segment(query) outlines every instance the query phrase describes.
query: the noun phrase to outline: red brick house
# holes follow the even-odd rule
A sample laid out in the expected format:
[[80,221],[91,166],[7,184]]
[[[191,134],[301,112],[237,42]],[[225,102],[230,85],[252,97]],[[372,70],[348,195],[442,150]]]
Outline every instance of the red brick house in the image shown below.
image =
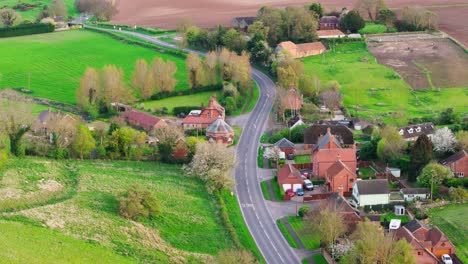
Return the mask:
[[285,191],[289,189],[293,189],[294,193],[297,189],[303,188],[303,186],[304,181],[301,174],[299,170],[295,168],[292,164],[285,164],[278,172],[277,178],[278,180],[279,187],[283,189]]
[[192,115],[188,115],[182,122],[184,130],[195,129],[204,129],[214,122],[219,118],[225,119],[225,109],[216,101],[216,97],[214,94],[210,99],[208,106],[201,110],[200,114]]
[[466,151],[465,150],[461,150],[446,159],[441,161],[440,164],[451,169],[455,176],[456,177],[466,177],[468,174],[468,156]]
[[413,254],[415,255],[417,263],[427,264],[438,263],[438,261],[443,254],[448,254],[450,255],[455,253],[455,247],[441,231],[436,227],[430,228],[421,224],[418,220],[413,220],[397,230],[395,235],[399,239],[406,239],[409,244],[413,247]]
[[334,16],[324,16],[320,18],[319,25],[320,30],[330,30],[339,28],[340,23],[340,19],[338,17]]
[[312,150],[311,158],[313,167],[313,176],[321,178],[327,178],[327,170],[335,163],[339,160],[351,171],[355,173],[357,166],[356,151],[354,145],[350,148],[342,148],[340,141],[331,133],[331,129],[327,128],[327,133],[319,138],[318,142],[314,146]]
[[355,172],[348,168],[349,167],[340,160],[337,160],[334,164],[330,166],[326,172],[326,185],[330,192],[338,192],[341,196],[345,192],[352,191],[354,182],[356,181],[357,177]]
[[294,154],[295,152],[295,147],[294,143],[293,143],[285,138],[282,138],[282,139],[275,143],[274,146],[281,150],[281,151],[285,153],[285,155]]
[[133,126],[141,128],[147,132],[153,131],[153,130],[158,128],[167,126],[167,123],[163,120],[154,116],[144,113],[132,110],[122,113],[122,117],[126,120],[126,122]]
[[208,141],[213,142],[225,144],[232,144],[234,139],[234,131],[231,126],[230,126],[220,117],[210,125],[207,127],[206,132],[206,136]]

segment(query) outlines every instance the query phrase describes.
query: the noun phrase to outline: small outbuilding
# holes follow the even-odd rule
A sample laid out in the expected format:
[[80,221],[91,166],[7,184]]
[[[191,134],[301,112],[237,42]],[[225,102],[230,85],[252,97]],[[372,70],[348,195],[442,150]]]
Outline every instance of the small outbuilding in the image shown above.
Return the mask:
[[410,202],[416,200],[425,200],[429,198],[430,196],[430,190],[427,188],[404,188],[400,190],[401,195],[404,197],[404,200]]
[[292,142],[285,138],[282,138],[282,139],[275,143],[274,146],[279,149],[283,152],[286,154],[284,155],[294,154],[295,150],[295,146]]

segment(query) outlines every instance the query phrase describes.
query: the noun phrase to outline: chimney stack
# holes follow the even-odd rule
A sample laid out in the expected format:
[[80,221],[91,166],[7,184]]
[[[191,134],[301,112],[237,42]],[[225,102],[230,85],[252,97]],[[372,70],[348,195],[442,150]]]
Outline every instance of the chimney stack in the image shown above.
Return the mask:
[[330,134],[331,134],[331,128],[329,127],[327,127],[327,133]]

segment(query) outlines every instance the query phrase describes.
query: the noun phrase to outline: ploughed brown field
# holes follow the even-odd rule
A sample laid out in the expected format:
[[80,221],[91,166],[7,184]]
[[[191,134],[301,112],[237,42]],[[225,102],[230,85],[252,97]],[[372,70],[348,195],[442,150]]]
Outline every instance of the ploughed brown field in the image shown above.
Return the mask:
[[458,46],[448,39],[430,39],[426,40],[419,40],[375,43],[371,41],[368,45],[370,50],[376,57],[379,62],[396,70],[408,84],[415,89],[421,89],[432,88],[426,73],[428,73],[434,87],[441,88],[464,87],[468,87],[468,80],[466,77],[466,69],[468,69],[468,55]]
[[[119,12],[112,21],[121,24],[154,26],[162,28],[175,28],[179,19],[189,17],[197,25],[203,27],[211,27],[219,24],[224,25],[229,25],[232,18],[239,16],[253,16],[260,7],[266,5],[278,7],[283,7],[293,5],[303,5],[307,3],[314,2],[313,0],[119,0],[118,3]],[[388,0],[387,2],[390,8],[398,8],[410,5],[433,6],[445,6],[442,8],[430,8],[439,14],[441,27],[445,31],[460,41],[466,46],[468,46],[468,14],[468,5],[467,0]],[[340,10],[345,6],[350,8],[354,5],[355,0],[318,0],[315,2],[320,2],[329,10]],[[453,5],[461,5],[467,6],[459,7],[446,7]]]

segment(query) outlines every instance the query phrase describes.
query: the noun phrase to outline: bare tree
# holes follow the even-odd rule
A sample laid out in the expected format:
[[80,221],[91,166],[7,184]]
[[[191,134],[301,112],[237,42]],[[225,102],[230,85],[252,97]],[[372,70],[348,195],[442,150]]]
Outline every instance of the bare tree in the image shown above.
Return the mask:
[[415,30],[434,29],[438,28],[438,16],[434,13],[421,7],[415,6],[409,6],[402,9],[402,21],[407,24],[413,26]]
[[5,133],[9,137],[10,143],[10,148],[11,152],[15,155],[22,155],[21,150],[21,141],[25,133],[30,129],[33,119],[31,110],[30,105],[20,102],[16,102],[10,101],[0,100],[0,132]]
[[190,52],[187,57],[186,61],[186,65],[189,78],[189,84],[191,88],[197,88],[201,86],[202,85],[203,71],[202,62],[198,54],[191,52]]
[[175,63],[169,60],[165,63],[161,58],[155,58],[152,62],[152,71],[153,71],[156,88],[157,89],[162,92],[165,91],[173,91],[178,81],[174,78],[174,74],[178,71],[176,66]]
[[66,115],[59,112],[55,112],[48,116],[46,123],[47,129],[51,136],[51,140],[55,147],[59,149],[66,149],[73,141],[77,131],[77,122],[70,117]]
[[386,8],[386,4],[385,4],[384,0],[358,0],[355,5],[354,9],[358,11],[362,17],[368,17],[371,21],[375,21],[376,20],[379,13],[382,9]]
[[205,143],[199,143],[196,148],[196,152],[190,164],[186,168],[189,174],[200,178],[207,183],[207,187],[210,192],[218,191],[224,188],[231,188],[234,184],[234,180],[231,176],[231,173],[236,163],[235,153],[221,144]]
[[21,22],[21,15],[16,12],[12,9],[6,8],[2,8],[4,9],[0,9],[0,19],[1,23],[7,27],[10,27],[20,22]]
[[148,69],[148,65],[146,61],[143,59],[139,59],[136,61],[135,68],[134,73],[133,73],[131,78],[133,86],[137,89],[140,90],[142,99],[147,100],[153,95],[154,89],[154,76],[152,72]]
[[62,0],[54,0],[49,8],[50,14],[55,17],[59,17],[60,16],[64,18],[65,20],[68,15],[68,12],[64,3]]
[[341,93],[338,92],[338,91],[331,89],[332,90],[328,90],[321,93],[321,99],[325,106],[331,110],[332,111],[339,109],[342,103],[342,98]]
[[97,101],[101,96],[101,89],[100,85],[99,74],[97,70],[88,66],[80,82],[79,88],[76,92],[76,97],[77,103],[81,110],[86,111],[90,111],[90,108],[96,108]]
[[130,103],[134,102],[134,97],[131,91],[128,86],[124,83],[123,76],[123,71],[121,68],[117,68],[115,65],[108,65],[103,68],[102,73],[102,87],[105,105],[109,105],[114,102],[126,103]]
[[331,205],[325,202],[314,210],[311,211],[305,216],[310,220],[306,226],[304,232],[309,233],[318,233],[322,241],[328,248],[335,244],[335,241],[346,232],[346,226],[340,212],[342,208],[331,208]]
[[217,54],[213,51],[212,51],[207,54],[205,59],[204,64],[206,68],[206,76],[208,84],[214,85],[218,81],[216,80],[217,72]]

